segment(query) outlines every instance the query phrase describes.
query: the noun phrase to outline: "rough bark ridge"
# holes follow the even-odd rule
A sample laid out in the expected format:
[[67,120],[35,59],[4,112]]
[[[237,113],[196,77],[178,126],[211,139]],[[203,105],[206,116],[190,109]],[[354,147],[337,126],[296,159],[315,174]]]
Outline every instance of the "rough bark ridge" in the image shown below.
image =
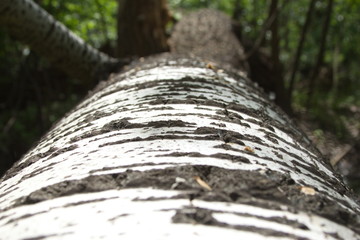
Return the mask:
[[243,71],[248,72],[248,65],[244,58],[244,53],[243,48],[237,38],[232,29],[232,20],[222,12],[210,9],[202,9],[182,18],[176,25],[169,41],[169,44],[172,52],[177,53],[190,53],[196,56],[203,58],[204,60],[217,62],[222,65],[229,64],[235,68],[245,70]]
[[31,0],[0,0],[0,25],[4,26],[12,36],[28,45],[39,54],[47,58],[56,66],[63,70],[71,76],[87,81],[96,81],[108,73],[117,65],[118,61],[100,52],[89,45],[70,31],[62,24],[56,20],[44,10]]
[[359,239],[359,206],[352,198],[347,188],[306,138],[279,109],[267,100],[251,81],[232,71],[215,71],[206,67],[207,63],[198,60],[166,56],[152,58],[122,73],[111,76],[108,82],[103,83],[72,111],[54,126],[50,132],[4,176],[0,184],[0,239],[101,239],[134,239],[141,238],[158,239],[213,238],[246,239]]
[[170,18],[166,0],[119,0],[118,17],[118,38],[117,43],[118,47],[117,52],[118,57],[124,57],[137,56],[139,57],[167,51],[168,49],[166,31],[165,27]]

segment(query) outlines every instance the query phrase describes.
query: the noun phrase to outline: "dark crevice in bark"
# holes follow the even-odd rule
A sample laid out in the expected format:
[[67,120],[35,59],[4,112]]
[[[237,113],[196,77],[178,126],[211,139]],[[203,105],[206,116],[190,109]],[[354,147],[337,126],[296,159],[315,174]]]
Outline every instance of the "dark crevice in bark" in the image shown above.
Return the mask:
[[[46,41],[46,39],[48,39],[53,32],[55,28],[56,22],[52,22],[54,23],[51,23],[51,26],[48,31],[45,35],[44,37],[44,41]],[[73,42],[72,44],[74,44]]]
[[[264,236],[279,237],[284,237],[297,238],[297,236],[279,231],[263,228],[251,226],[242,225],[238,224],[238,225],[220,222],[213,217],[213,213],[222,213],[224,212],[210,210],[208,209],[193,207],[187,207],[176,211],[176,214],[171,218],[174,223],[196,224],[226,228],[234,229],[254,233],[254,232]],[[283,224],[289,225],[296,228],[307,229],[305,225],[294,222],[280,222]],[[255,218],[252,216],[242,215],[241,216]],[[255,217],[264,220],[269,220],[259,217]],[[238,216],[241,214],[237,214]],[[306,238],[302,238],[305,240]]]

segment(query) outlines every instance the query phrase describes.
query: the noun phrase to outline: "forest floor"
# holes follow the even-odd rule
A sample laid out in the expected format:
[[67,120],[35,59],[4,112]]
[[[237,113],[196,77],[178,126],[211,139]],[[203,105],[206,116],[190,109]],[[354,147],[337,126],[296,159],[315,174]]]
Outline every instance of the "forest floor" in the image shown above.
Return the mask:
[[359,124],[360,114],[360,107],[355,107],[352,109],[353,115],[347,121],[345,124],[350,136],[345,139],[340,139],[332,130],[320,130],[321,128],[320,124],[313,119],[308,118],[306,114],[298,113],[295,120],[302,129],[314,143],[323,155],[327,157],[333,167],[339,174],[343,176],[348,185],[360,196],[360,128]]

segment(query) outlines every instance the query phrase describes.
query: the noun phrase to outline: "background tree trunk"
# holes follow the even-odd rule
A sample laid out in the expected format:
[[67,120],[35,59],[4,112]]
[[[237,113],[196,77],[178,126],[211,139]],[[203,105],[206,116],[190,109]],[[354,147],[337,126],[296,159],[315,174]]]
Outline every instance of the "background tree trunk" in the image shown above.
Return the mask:
[[359,206],[353,199],[347,188],[309,141],[277,107],[270,102],[254,84],[240,74],[228,69],[216,71],[220,66],[206,67],[206,63],[199,60],[166,55],[158,58],[151,58],[119,74],[112,75],[108,81],[100,84],[89,96],[67,115],[27,154],[3,177],[0,186],[0,236],[4,239],[53,239],[74,238],[81,239],[102,238],[113,239],[119,236],[126,239],[145,237],[150,239],[175,238],[223,238],[266,239],[279,237],[295,239],[359,239]]
[[[291,103],[285,88],[282,65],[280,59],[280,49],[279,26],[279,21],[278,12],[282,9],[278,9],[279,7],[278,0],[272,0],[269,7],[269,12],[268,19],[274,19],[271,23],[270,27],[271,37],[270,43],[271,47],[271,55],[272,71],[275,76],[274,79],[276,79],[275,86],[275,101],[278,105],[282,107],[283,110],[290,114],[292,113]],[[284,7],[284,5],[280,7]]]
[[330,24],[332,11],[333,7],[333,0],[329,0],[328,3],[326,10],[326,14],[322,31],[319,50],[317,57],[316,64],[313,70],[312,71],[309,81],[309,86],[308,93],[306,101],[306,107],[308,111],[311,106],[311,103],[314,91],[315,91],[316,83],[319,73],[324,61],[324,57],[325,53],[327,38],[328,33]]
[[168,49],[166,31],[166,25],[170,19],[169,13],[166,0],[119,0],[118,3],[119,6],[118,11],[118,28],[117,53],[118,57],[124,57],[137,56],[139,57],[167,51]]
[[304,25],[302,29],[300,37],[296,51],[294,62],[293,64],[290,78],[289,83],[288,93],[290,101],[292,100],[293,90],[294,92],[295,78],[296,74],[299,67],[300,61],[300,57],[302,53],[303,46],[305,42],[306,36],[309,26],[311,22],[313,12],[316,1],[317,0],[311,0],[308,8],[306,16]]
[[86,81],[92,81],[97,80],[112,71],[117,66],[118,61],[98,51],[94,48],[87,44],[81,39],[68,30],[64,25],[56,20],[44,10],[31,0],[0,0],[0,25],[5,26],[8,32],[19,41],[29,45],[31,49],[50,60],[53,64],[63,70],[71,76]]

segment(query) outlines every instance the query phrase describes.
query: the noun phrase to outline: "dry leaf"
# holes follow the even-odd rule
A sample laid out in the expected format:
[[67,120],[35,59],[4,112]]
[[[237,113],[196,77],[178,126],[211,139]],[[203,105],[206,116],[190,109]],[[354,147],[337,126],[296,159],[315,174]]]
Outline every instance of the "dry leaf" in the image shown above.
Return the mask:
[[246,151],[254,153],[254,149],[250,148],[252,147],[247,146],[243,149]]
[[215,65],[211,62],[209,62],[206,64],[206,68],[214,70],[216,70],[216,69]]
[[201,186],[206,189],[210,191],[212,191],[212,188],[198,176],[194,176],[194,178],[200,186]]
[[301,186],[301,192],[307,195],[315,195],[316,193],[315,189],[310,187]]

